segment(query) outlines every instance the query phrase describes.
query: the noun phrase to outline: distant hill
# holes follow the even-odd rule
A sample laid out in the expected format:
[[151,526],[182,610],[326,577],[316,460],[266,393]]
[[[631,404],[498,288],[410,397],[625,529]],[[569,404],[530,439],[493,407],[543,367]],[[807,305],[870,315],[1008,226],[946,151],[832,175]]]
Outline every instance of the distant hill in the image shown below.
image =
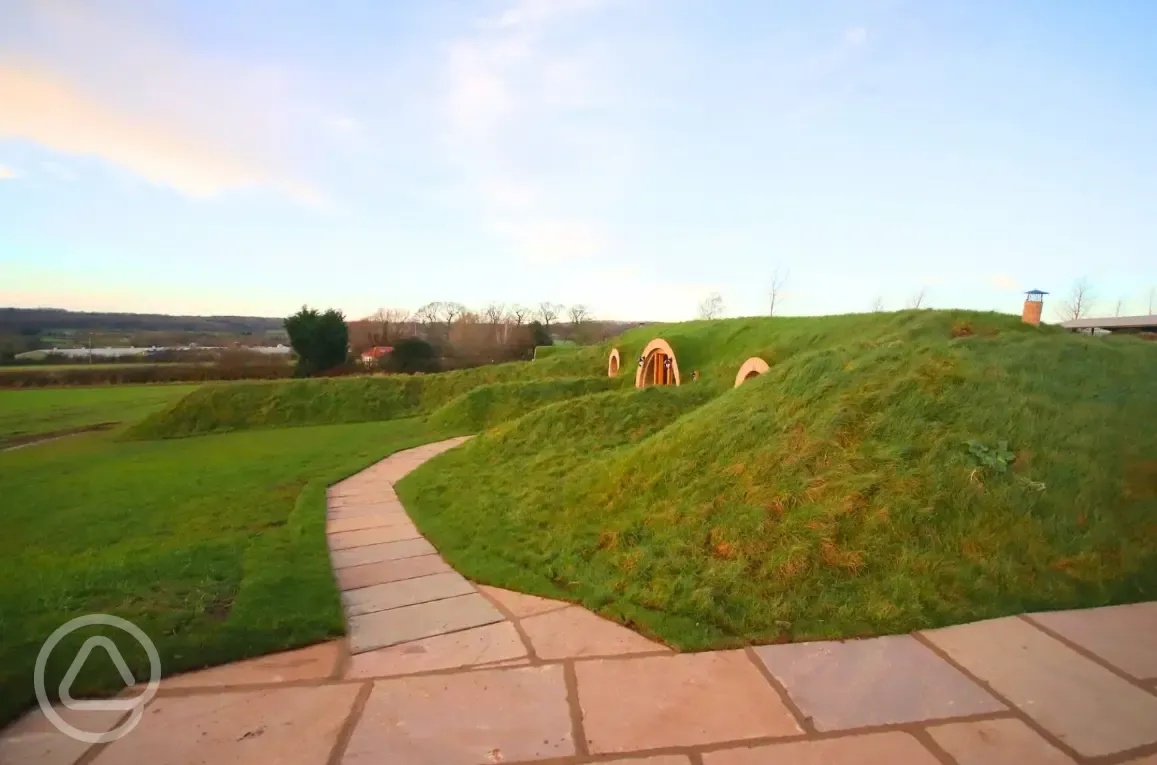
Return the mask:
[[0,308],[0,334],[46,334],[66,330],[86,332],[137,332],[148,331],[245,334],[260,334],[282,330],[282,318],[233,316],[183,316],[156,314],[82,312],[51,308]]

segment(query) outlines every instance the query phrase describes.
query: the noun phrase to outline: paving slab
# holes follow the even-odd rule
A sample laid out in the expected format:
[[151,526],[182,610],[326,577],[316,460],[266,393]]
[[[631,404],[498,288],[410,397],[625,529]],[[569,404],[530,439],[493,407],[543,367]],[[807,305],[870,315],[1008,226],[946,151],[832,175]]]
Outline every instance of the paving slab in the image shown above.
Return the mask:
[[398,524],[386,527],[365,529],[343,532],[330,531],[327,538],[328,543],[331,550],[341,550],[377,544],[420,538],[421,534],[412,524]]
[[541,666],[512,669],[479,671],[448,675],[401,678],[376,682],[342,758],[343,765],[379,765],[385,762],[402,764],[473,765],[564,757],[575,753],[562,666]]
[[398,503],[378,503],[348,506],[337,508],[331,508],[327,510],[327,519],[334,520],[374,516],[386,518],[392,517],[397,519],[403,516],[408,520],[408,516]]
[[811,718],[819,731],[832,731],[879,725],[898,724],[1002,711],[1007,708],[961,672],[912,637],[905,635],[846,641],[830,641],[764,646],[755,649],[757,656],[782,685],[803,714]]
[[456,572],[447,572],[371,586],[343,593],[342,599],[347,615],[355,616],[474,593],[474,588],[466,579]]
[[721,651],[708,653],[582,661],[575,664],[583,723],[591,753],[620,753],[666,747],[703,745],[743,739],[794,735],[801,732],[796,720],[764,677],[743,651]]
[[374,528],[380,528],[399,525],[406,526],[413,526],[409,518],[391,514],[390,515],[373,513],[367,515],[344,518],[328,518],[326,524],[327,535]]
[[884,732],[815,741],[802,741],[717,751],[703,754],[704,765],[941,765],[938,759],[909,734],[901,732]]
[[331,564],[337,569],[385,561],[401,559],[436,553],[435,549],[425,538],[414,539],[385,543],[331,552]]
[[302,649],[283,652],[165,678],[161,682],[160,689],[194,688],[273,684],[327,678],[333,675],[344,649],[343,641],[331,641]]
[[369,564],[334,570],[339,589],[344,591],[437,573],[454,571],[438,554],[425,555]]
[[928,728],[928,732],[937,743],[952,756],[958,765],[1075,765],[1075,761],[1043,738],[1022,721],[1014,719],[1000,719],[987,721],[951,723]]
[[1037,629],[1020,618],[1010,617],[925,632],[924,636],[969,672],[984,681],[1072,749],[1086,757],[1108,755],[1157,742],[1157,697],[1134,686]]
[[553,600],[490,586],[479,585],[479,590],[497,602],[517,618],[522,618],[564,608],[572,604],[561,601]]
[[346,684],[159,698],[150,703],[138,728],[106,748],[93,761],[98,765],[189,765],[193,763],[227,763],[231,765],[325,765],[342,726],[350,713],[360,687],[354,684]]
[[352,656],[346,668],[345,677],[349,679],[360,679],[390,677],[429,671],[474,666],[484,664],[513,663],[525,658],[528,653],[513,625],[507,621],[476,628],[417,640]]
[[1037,613],[1029,615],[1029,619],[1040,624],[1094,654],[1107,663],[1138,679],[1157,679],[1157,602],[1135,604],[1071,611]]
[[[0,762],[4,765],[72,765],[91,745],[78,741],[59,731],[47,717],[37,708],[29,712],[12,725],[0,732]],[[67,723],[81,730],[92,733],[104,733],[114,728],[125,715],[125,711],[104,711],[72,710],[60,705],[53,707]]]
[[502,615],[477,592],[467,595],[362,615],[348,618],[350,651],[356,653],[493,623],[503,621]]
[[604,760],[600,761],[601,765],[690,765],[691,761],[686,755],[660,755],[650,757]]
[[654,642],[622,626],[601,618],[580,607],[570,606],[563,609],[522,619],[520,625],[533,645],[536,655],[543,659],[551,660],[590,656],[608,656],[668,650],[665,646]]

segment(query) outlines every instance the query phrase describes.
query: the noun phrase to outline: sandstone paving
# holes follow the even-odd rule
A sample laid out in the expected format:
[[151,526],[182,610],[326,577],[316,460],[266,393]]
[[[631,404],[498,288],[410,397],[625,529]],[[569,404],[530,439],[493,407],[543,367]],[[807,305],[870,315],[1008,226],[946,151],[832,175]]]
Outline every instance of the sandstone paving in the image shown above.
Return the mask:
[[500,622],[472,629],[420,639],[389,647],[357,654],[351,657],[345,671],[346,679],[378,678],[481,665],[508,666],[518,663],[528,655],[526,649],[513,625],[508,622]]
[[1019,719],[995,719],[985,721],[952,723],[929,727],[928,732],[938,745],[950,754],[958,765],[1074,765],[1075,761],[1043,738]]
[[240,765],[326,765],[340,730],[350,713],[359,689],[356,685],[350,684],[169,697],[159,697],[149,704],[137,729],[104,749],[95,759],[96,765],[192,765],[196,763]]
[[198,671],[180,674],[162,679],[161,690],[181,688],[207,688],[227,686],[262,685],[328,678],[333,675],[344,650],[343,641],[331,641],[310,647],[273,654]]
[[897,724],[1002,711],[1007,708],[961,672],[910,636],[888,636],[860,640],[815,642],[765,646],[754,650],[771,673],[784,687],[792,700],[820,731],[832,731],[879,725]]
[[378,562],[334,570],[340,591],[347,591],[369,586],[434,574],[454,570],[436,553],[414,557]]
[[342,568],[379,562],[420,556],[435,553],[435,548],[423,538],[419,538],[371,545],[343,550],[331,551],[331,562],[335,568]]
[[376,681],[342,759],[343,765],[378,765],[382,763],[456,765],[474,765],[567,757],[575,753],[563,668],[558,665],[469,672],[440,676],[419,676]]
[[743,651],[720,651],[708,653],[579,661],[575,665],[583,725],[591,753],[629,752],[664,747],[701,745],[752,738],[797,735],[802,730],[775,691]]
[[963,668],[987,684],[1077,753],[1089,757],[1110,755],[1157,742],[1157,696],[1136,687],[1019,618],[1011,617],[929,631],[922,634]]
[[376,514],[369,515],[330,519],[327,523],[327,530],[330,535],[334,534],[365,529],[387,527],[393,525],[413,525],[409,518],[396,517],[392,518],[387,516]]
[[542,659],[561,659],[588,656],[605,656],[668,650],[665,646],[647,639],[637,633],[622,626],[601,618],[583,608],[572,606],[522,619],[519,624],[531,642],[538,657]]
[[371,586],[343,593],[342,598],[348,616],[355,616],[474,593],[474,588],[466,579],[456,572],[446,572]]
[[477,592],[467,595],[349,617],[349,640],[351,652],[356,653],[502,621],[502,615]]
[[703,755],[704,765],[942,765],[939,760],[914,737],[904,732],[885,732],[813,741],[801,741],[711,752]]
[[478,589],[486,595],[496,601],[517,618],[522,618],[560,609],[571,605],[562,601],[558,601],[521,593],[500,588],[480,585]]
[[[30,711],[14,724],[0,732],[0,762],[4,765],[71,765],[89,748],[89,744],[74,739],[57,729],[38,708]],[[68,724],[88,733],[104,733],[116,727],[125,715],[125,711],[72,710],[58,705],[53,708]]]
[[1081,610],[1037,613],[1027,616],[1032,621],[1038,623],[1085,649],[1112,666],[1138,679],[1157,679],[1157,602],[1134,604]]
[[366,546],[376,544],[421,538],[420,532],[412,524],[396,524],[388,527],[363,529],[329,534],[329,544],[331,550],[340,550]]

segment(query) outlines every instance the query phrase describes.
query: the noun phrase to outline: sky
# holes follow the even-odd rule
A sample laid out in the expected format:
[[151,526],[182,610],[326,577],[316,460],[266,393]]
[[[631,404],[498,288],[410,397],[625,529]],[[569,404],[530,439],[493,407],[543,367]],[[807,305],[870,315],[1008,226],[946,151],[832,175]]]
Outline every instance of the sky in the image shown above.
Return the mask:
[[718,291],[729,316],[766,314],[773,273],[786,276],[776,313],[820,314],[903,308],[923,289],[925,306],[1020,312],[1024,289],[1046,289],[1046,321],[1079,278],[1092,284],[1098,315],[1146,313],[1157,262],[1157,2],[1133,0],[423,0],[0,0],[0,305],[84,310],[280,316],[306,304],[361,317],[381,307],[414,309],[430,301],[583,304],[602,319],[676,320],[694,318],[701,301]]

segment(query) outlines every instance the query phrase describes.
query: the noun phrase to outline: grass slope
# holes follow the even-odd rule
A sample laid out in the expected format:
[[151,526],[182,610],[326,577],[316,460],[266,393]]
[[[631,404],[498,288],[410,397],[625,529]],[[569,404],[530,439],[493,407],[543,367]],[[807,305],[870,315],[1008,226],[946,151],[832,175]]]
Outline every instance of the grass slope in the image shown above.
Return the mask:
[[[703,380],[677,390],[617,391],[549,406],[481,435],[408,476],[398,489],[422,529],[456,567],[484,582],[578,601],[684,649],[744,643],[894,633],[1032,610],[1089,606],[1157,598],[1157,399],[1151,395],[1157,347],[1133,338],[1093,338],[1034,328],[998,315],[922,311],[870,316],[700,322],[661,328],[676,348],[682,371],[698,367]],[[743,358],[758,353],[773,364],[770,372],[732,391],[730,381]],[[1016,457],[1005,472],[970,453],[969,440],[993,450],[1005,440]],[[619,348],[641,347],[654,328],[620,337]]]
[[[122,442],[107,433],[87,435],[0,455],[0,516],[6,532],[0,536],[0,726],[33,702],[32,668],[40,645],[51,632],[71,618],[88,613],[110,613],[132,620],[156,642],[165,675],[310,643],[341,633],[344,626],[324,540],[324,487],[394,451],[445,437],[415,419],[390,422],[231,434],[158,442]],[[123,684],[110,661],[87,661],[77,683],[86,694],[120,689]],[[74,634],[53,651],[46,686],[55,689],[88,632]],[[109,631],[139,680],[146,676],[148,663],[139,647],[119,631]]]
[[[606,374],[600,367],[604,349],[591,347],[538,362],[518,362],[429,375],[370,376],[231,383],[208,385],[141,422],[129,432],[133,438],[167,438],[246,429],[386,420],[431,412],[456,397],[484,385]],[[616,384],[626,384],[621,378]]]
[[135,422],[181,398],[198,387],[194,385],[152,385],[85,388],[63,388],[24,390],[0,390],[0,448],[6,441],[25,436],[46,433],[108,422]]
[[597,378],[564,378],[549,380],[502,383],[480,386],[461,395],[430,413],[426,419],[430,425],[441,430],[459,430],[464,433],[474,433],[521,416],[532,410],[554,402],[606,391],[615,386],[615,381],[607,377]]

